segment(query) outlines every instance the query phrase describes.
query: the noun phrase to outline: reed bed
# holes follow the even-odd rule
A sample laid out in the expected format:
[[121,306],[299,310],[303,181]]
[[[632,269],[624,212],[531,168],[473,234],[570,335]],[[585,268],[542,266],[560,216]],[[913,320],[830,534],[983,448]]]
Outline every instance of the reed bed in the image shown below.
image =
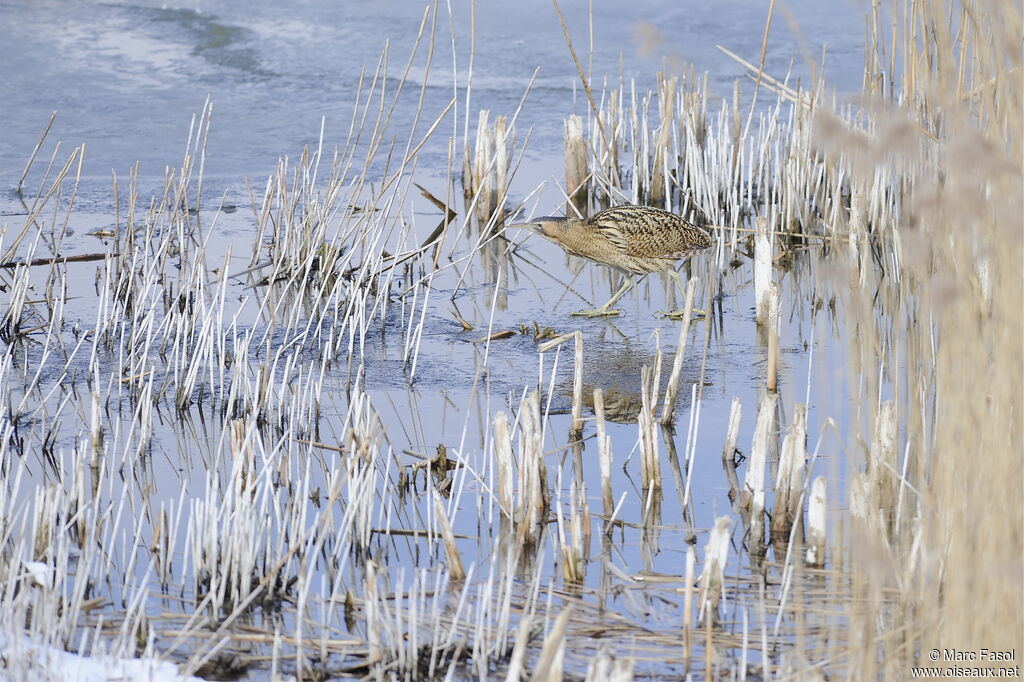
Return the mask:
[[[821,82],[796,87],[755,68],[757,83],[777,95],[770,108],[745,116],[738,95],[716,106],[704,75],[667,74],[646,94],[626,82],[596,92],[583,80],[592,111],[565,124],[565,208],[583,213],[623,201],[657,205],[709,222],[718,239],[708,259],[691,264],[684,309],[708,302],[705,320],[684,319],[664,383],[660,339],[634,379],[640,390],[628,424],[614,423],[613,385],[587,386],[586,369],[609,345],[592,327],[520,334],[494,325],[514,294],[509,281],[528,259],[500,234],[515,173],[516,112],[478,114],[475,136],[462,132],[464,213],[415,184],[419,153],[460,102],[420,115],[402,147],[388,123],[406,82],[388,84],[388,52],[360,83],[347,138],[331,151],[325,135],[250,190],[253,247],[241,255],[216,238],[225,214],[202,187],[212,105],[195,116],[180,167],[168,171],[161,191],[143,198],[136,173],[114,183],[115,229],[99,261],[59,256],[74,207],[83,150],[53,151],[21,225],[0,230],[3,286],[0,369],[0,622],[17,625],[3,650],[10,679],[33,679],[39,649],[99,657],[158,659],[203,677],[422,679],[698,678],[713,679],[906,679],[928,650],[1011,650],[1022,635],[1021,400],[1021,107],[1018,7],[908,3],[870,10],[863,105],[835,104]],[[443,307],[479,280],[486,288],[460,327],[482,327],[464,406],[438,396],[428,409],[452,411],[458,441],[423,454],[414,406],[393,422],[382,407],[398,393],[375,386],[374,365],[383,355],[400,366],[410,406]],[[721,434],[702,426],[709,354],[722,347],[724,297],[745,297],[759,367],[755,401],[732,400]],[[523,343],[538,368],[508,395],[492,395],[489,373],[502,344]],[[814,349],[829,334],[839,338],[847,381],[835,415],[815,406],[829,390]],[[713,467],[724,495],[710,516],[697,508],[694,481]],[[789,385],[785,350],[808,342],[806,387]],[[437,228],[417,226],[410,207],[422,196],[442,213]],[[434,41],[427,11],[410,62]],[[677,495],[679,516],[665,517],[666,495]],[[18,186],[26,185],[52,119]]]

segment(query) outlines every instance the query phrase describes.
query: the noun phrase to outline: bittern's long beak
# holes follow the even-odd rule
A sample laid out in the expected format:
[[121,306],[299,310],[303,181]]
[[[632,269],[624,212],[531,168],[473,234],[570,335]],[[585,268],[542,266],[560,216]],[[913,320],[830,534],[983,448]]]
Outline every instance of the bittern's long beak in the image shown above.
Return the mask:
[[504,225],[506,230],[511,229],[523,229],[528,230],[534,232],[541,232],[540,224],[536,222],[527,222],[523,223],[520,223]]

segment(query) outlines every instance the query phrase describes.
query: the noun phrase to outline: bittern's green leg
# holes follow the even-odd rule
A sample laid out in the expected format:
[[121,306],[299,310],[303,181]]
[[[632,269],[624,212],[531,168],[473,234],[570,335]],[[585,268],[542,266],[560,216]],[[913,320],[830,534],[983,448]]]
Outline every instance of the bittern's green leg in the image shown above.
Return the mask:
[[[673,279],[684,301],[685,301],[686,293],[683,283],[677,271],[673,269],[669,269],[669,274]],[[659,314],[674,320],[682,319],[687,314],[683,308],[675,311],[665,312],[659,312]],[[701,317],[706,315],[705,311],[694,308],[690,310],[694,316]]]
[[631,276],[626,279],[622,285],[609,301],[599,308],[583,310],[572,313],[573,316],[589,317],[616,316],[623,312],[617,309],[612,309],[612,307],[635,283],[634,277]]

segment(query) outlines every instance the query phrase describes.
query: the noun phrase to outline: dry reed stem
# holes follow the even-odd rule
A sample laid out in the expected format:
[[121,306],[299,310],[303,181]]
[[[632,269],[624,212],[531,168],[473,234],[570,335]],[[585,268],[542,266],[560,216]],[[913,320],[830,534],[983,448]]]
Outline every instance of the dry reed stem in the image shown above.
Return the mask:
[[633,670],[633,663],[631,659],[616,659],[609,650],[608,644],[602,642],[598,647],[596,654],[588,664],[585,682],[630,682],[634,679]]
[[22,191],[25,179],[29,172],[39,151],[45,140],[56,118],[57,113],[55,110],[51,115],[30,155],[28,160],[16,186],[15,193],[20,195]]
[[520,682],[522,677],[522,673],[525,669],[525,659],[531,634],[532,620],[529,616],[523,615],[520,620],[513,648],[505,678],[507,682]]
[[574,607],[570,605],[559,613],[545,639],[537,662],[530,678],[531,682],[556,682],[562,679],[562,670],[561,661],[565,646],[565,639],[570,620],[573,614]]
[[453,581],[463,581],[467,577],[447,513],[439,495],[434,490],[434,508],[445,549],[445,553],[448,563],[448,572]]
[[558,16],[565,40],[571,56],[576,67],[578,75],[586,93],[591,110],[595,117],[595,122],[601,133],[602,145],[605,149],[609,147],[609,138],[601,121],[599,110],[595,103],[588,80],[585,76],[575,51],[563,16],[557,0],[551,0]]
[[685,295],[685,300],[683,308],[683,320],[680,330],[680,334],[668,383],[666,389],[661,420],[661,424],[668,425],[673,422],[675,403],[678,393],[681,377],[683,360],[687,343],[696,284],[696,280],[691,278],[687,284]]

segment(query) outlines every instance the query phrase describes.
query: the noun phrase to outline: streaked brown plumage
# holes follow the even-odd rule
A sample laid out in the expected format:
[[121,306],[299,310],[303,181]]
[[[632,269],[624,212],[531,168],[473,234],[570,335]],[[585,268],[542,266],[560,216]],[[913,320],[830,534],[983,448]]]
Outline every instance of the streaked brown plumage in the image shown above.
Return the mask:
[[674,214],[657,208],[629,205],[623,205],[606,209],[586,219],[555,217],[541,217],[526,223],[507,226],[531,229],[559,245],[567,252],[617,269],[630,276],[616,294],[601,308],[573,313],[584,316],[616,315],[622,311],[610,309],[634,283],[636,277],[667,270],[678,278],[673,267],[676,262],[712,245],[712,239],[706,231]]

